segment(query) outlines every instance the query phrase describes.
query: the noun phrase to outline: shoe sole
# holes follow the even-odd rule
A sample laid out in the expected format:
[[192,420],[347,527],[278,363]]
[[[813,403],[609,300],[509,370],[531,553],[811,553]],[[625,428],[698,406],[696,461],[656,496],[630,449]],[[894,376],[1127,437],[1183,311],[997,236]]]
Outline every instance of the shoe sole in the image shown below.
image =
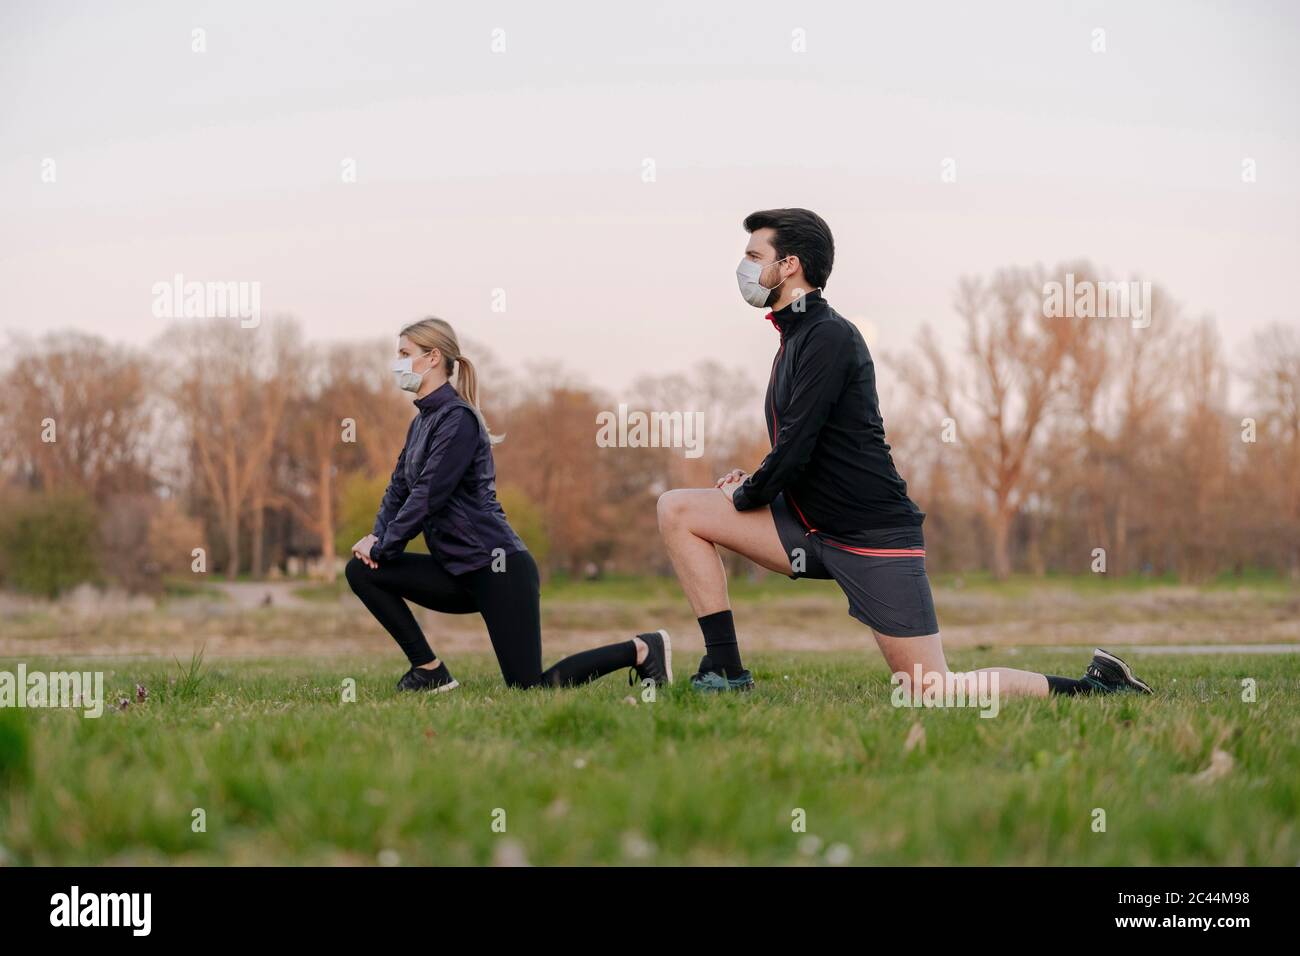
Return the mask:
[[660,629],[656,632],[662,637],[664,652],[664,663],[666,675],[666,682],[671,684],[674,679],[672,667],[672,646],[669,634],[665,629]]
[[457,680],[453,678],[450,682],[434,687],[428,687],[415,689],[399,687],[395,689],[400,693],[416,693],[420,692],[434,694],[444,693],[455,689],[460,686]]
[[752,679],[749,682],[738,685],[729,685],[723,688],[707,686],[691,681],[691,689],[699,693],[708,694],[743,693],[753,692],[755,684]]
[[1146,694],[1154,694],[1151,687],[1136,677],[1128,664],[1116,656],[1100,648],[1094,648],[1094,656],[1113,664],[1120,668],[1128,684],[1132,687]]

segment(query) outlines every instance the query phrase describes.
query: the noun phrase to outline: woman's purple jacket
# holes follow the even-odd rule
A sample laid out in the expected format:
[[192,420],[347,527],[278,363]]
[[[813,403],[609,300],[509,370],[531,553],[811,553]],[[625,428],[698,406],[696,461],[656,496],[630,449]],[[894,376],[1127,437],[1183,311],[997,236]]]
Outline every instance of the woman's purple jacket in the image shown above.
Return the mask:
[[380,506],[372,533],[379,539],[370,554],[380,565],[401,555],[409,541],[422,531],[430,553],[453,575],[485,567],[497,556],[525,550],[525,545],[512,529],[496,496],[494,463],[488,433],[472,406],[464,401],[449,382],[414,403],[419,412],[409,427],[405,443]]

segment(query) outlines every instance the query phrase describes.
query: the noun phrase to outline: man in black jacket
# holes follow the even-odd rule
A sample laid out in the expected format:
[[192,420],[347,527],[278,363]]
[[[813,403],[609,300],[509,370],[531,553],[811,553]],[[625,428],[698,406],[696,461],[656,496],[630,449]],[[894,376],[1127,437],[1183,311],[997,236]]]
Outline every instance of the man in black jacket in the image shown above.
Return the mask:
[[[874,364],[858,328],[834,311],[822,295],[835,258],[833,239],[827,223],[810,210],[794,208],[754,212],[743,221],[750,238],[737,272],[739,290],[749,304],[764,309],[780,338],[766,390],[764,409],[772,449],[752,475],[737,469],[719,479],[714,488],[667,491],[658,502],[660,531],[704,636],[706,652],[691,685],[702,691],[749,690],[754,680],[742,664],[718,544],[788,577],[834,578],[848,598],[850,615],[871,628],[889,667],[900,685],[949,677],[924,562],[923,513],[913,503],[890,455],[878,402]],[[996,694],[1037,696],[1129,690],[1151,692],[1121,660],[1098,649],[1082,680],[1060,678],[1004,668],[988,669]]]

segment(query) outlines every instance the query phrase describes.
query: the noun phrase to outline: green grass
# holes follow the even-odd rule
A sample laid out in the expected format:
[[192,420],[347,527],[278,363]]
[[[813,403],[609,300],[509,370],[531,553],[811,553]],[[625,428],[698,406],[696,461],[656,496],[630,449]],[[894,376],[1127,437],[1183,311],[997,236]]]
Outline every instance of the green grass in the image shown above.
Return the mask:
[[1300,587],[1296,580],[1271,570],[1245,569],[1239,572],[1223,571],[1206,580],[1193,582],[1181,580],[1171,572],[1158,575],[1137,573],[1125,574],[1080,573],[1070,574],[1051,572],[1042,575],[1014,574],[1000,581],[987,571],[964,573],[949,572],[932,575],[932,582],[936,587],[968,590],[1003,597],[1021,597],[1055,588],[1081,596],[1122,595],[1176,588],[1190,588],[1199,592],[1237,591],[1265,595],[1294,595]]
[[171,599],[181,599],[195,597],[201,597],[211,600],[226,600],[226,594],[211,583],[210,579],[199,578],[192,574],[187,576],[175,575],[166,577],[163,582],[163,597]]
[[[1017,574],[1000,581],[988,572],[931,574],[932,584],[938,589],[960,591],[1010,599],[1024,598],[1057,589],[1080,596],[1124,595],[1175,588],[1191,588],[1198,592],[1242,591],[1262,596],[1295,596],[1300,590],[1300,584],[1291,578],[1269,571],[1247,570],[1240,573],[1223,572],[1212,579],[1192,585],[1171,575],[1047,574],[1040,576]],[[673,577],[648,575],[611,575],[590,581],[556,575],[543,582],[543,600],[640,602],[680,598],[680,587]],[[729,587],[731,598],[740,602],[789,597],[789,579],[781,574],[730,574]],[[296,595],[307,600],[336,601],[350,590],[341,577],[332,583],[307,583],[294,589]],[[805,579],[799,582],[801,596],[838,595],[834,582]]]
[[[542,601],[605,601],[621,603],[639,603],[666,600],[681,601],[682,591],[675,578],[668,576],[642,575],[612,575],[593,580],[583,580],[554,575],[542,584]],[[745,601],[789,597],[789,577],[761,572],[753,576],[747,574],[733,575],[729,582],[730,595],[734,600]],[[351,592],[346,581],[341,578],[333,582],[305,584],[294,589],[294,594],[302,599],[334,602]],[[800,590],[804,596],[839,594],[833,581],[805,579],[800,581]]]
[[[490,657],[456,660],[462,690],[440,697],[399,697],[390,689],[401,668],[385,658],[329,660],[320,666],[288,661],[80,662],[84,667],[106,667],[105,693],[133,701],[94,720],[60,710],[0,710],[0,856],[15,864],[324,863],[476,864],[520,857],[537,864],[706,863],[823,864],[830,858],[865,864],[1295,864],[1300,861],[1300,656],[1140,657],[1140,673],[1160,688],[1159,697],[1006,701],[992,720],[972,710],[909,710],[892,708],[883,667],[860,656],[766,655],[751,660],[760,688],[747,697],[700,698],[679,682],[650,703],[632,703],[622,674],[578,690],[521,692],[504,689]],[[1008,660],[1004,652],[952,654],[954,667],[1004,663],[1074,675],[1080,666],[1078,652],[1026,651]],[[1217,748],[1232,756],[1232,770],[1211,783],[1196,780]],[[924,728],[924,744],[907,752],[904,745],[914,723]],[[1245,676],[1258,680],[1258,702],[1240,700]],[[27,660],[28,669],[70,669],[72,662]],[[340,700],[346,678],[357,680],[357,702]],[[807,833],[791,832],[794,809],[806,812]],[[1092,832],[1094,808],[1106,810],[1106,833]],[[195,807],[206,812],[206,832],[192,832]],[[496,809],[505,810],[506,833],[492,832]],[[148,688],[148,700],[135,702],[135,684]]]

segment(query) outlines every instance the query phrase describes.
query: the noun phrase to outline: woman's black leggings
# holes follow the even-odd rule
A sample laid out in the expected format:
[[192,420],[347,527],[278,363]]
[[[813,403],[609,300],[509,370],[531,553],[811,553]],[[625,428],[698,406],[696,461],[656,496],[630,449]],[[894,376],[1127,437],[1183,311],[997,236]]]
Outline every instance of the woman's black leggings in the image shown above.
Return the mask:
[[401,647],[413,667],[436,659],[406,600],[440,612],[458,614],[481,613],[506,684],[513,687],[568,686],[584,683],[616,670],[635,665],[635,644],[629,641],[585,651],[565,659],[543,672],[541,662],[540,602],[538,569],[529,551],[524,550],[506,556],[504,569],[494,571],[491,566],[459,575],[450,574],[432,555],[405,553],[372,569],[353,556],[346,568],[346,578],[355,593]]

